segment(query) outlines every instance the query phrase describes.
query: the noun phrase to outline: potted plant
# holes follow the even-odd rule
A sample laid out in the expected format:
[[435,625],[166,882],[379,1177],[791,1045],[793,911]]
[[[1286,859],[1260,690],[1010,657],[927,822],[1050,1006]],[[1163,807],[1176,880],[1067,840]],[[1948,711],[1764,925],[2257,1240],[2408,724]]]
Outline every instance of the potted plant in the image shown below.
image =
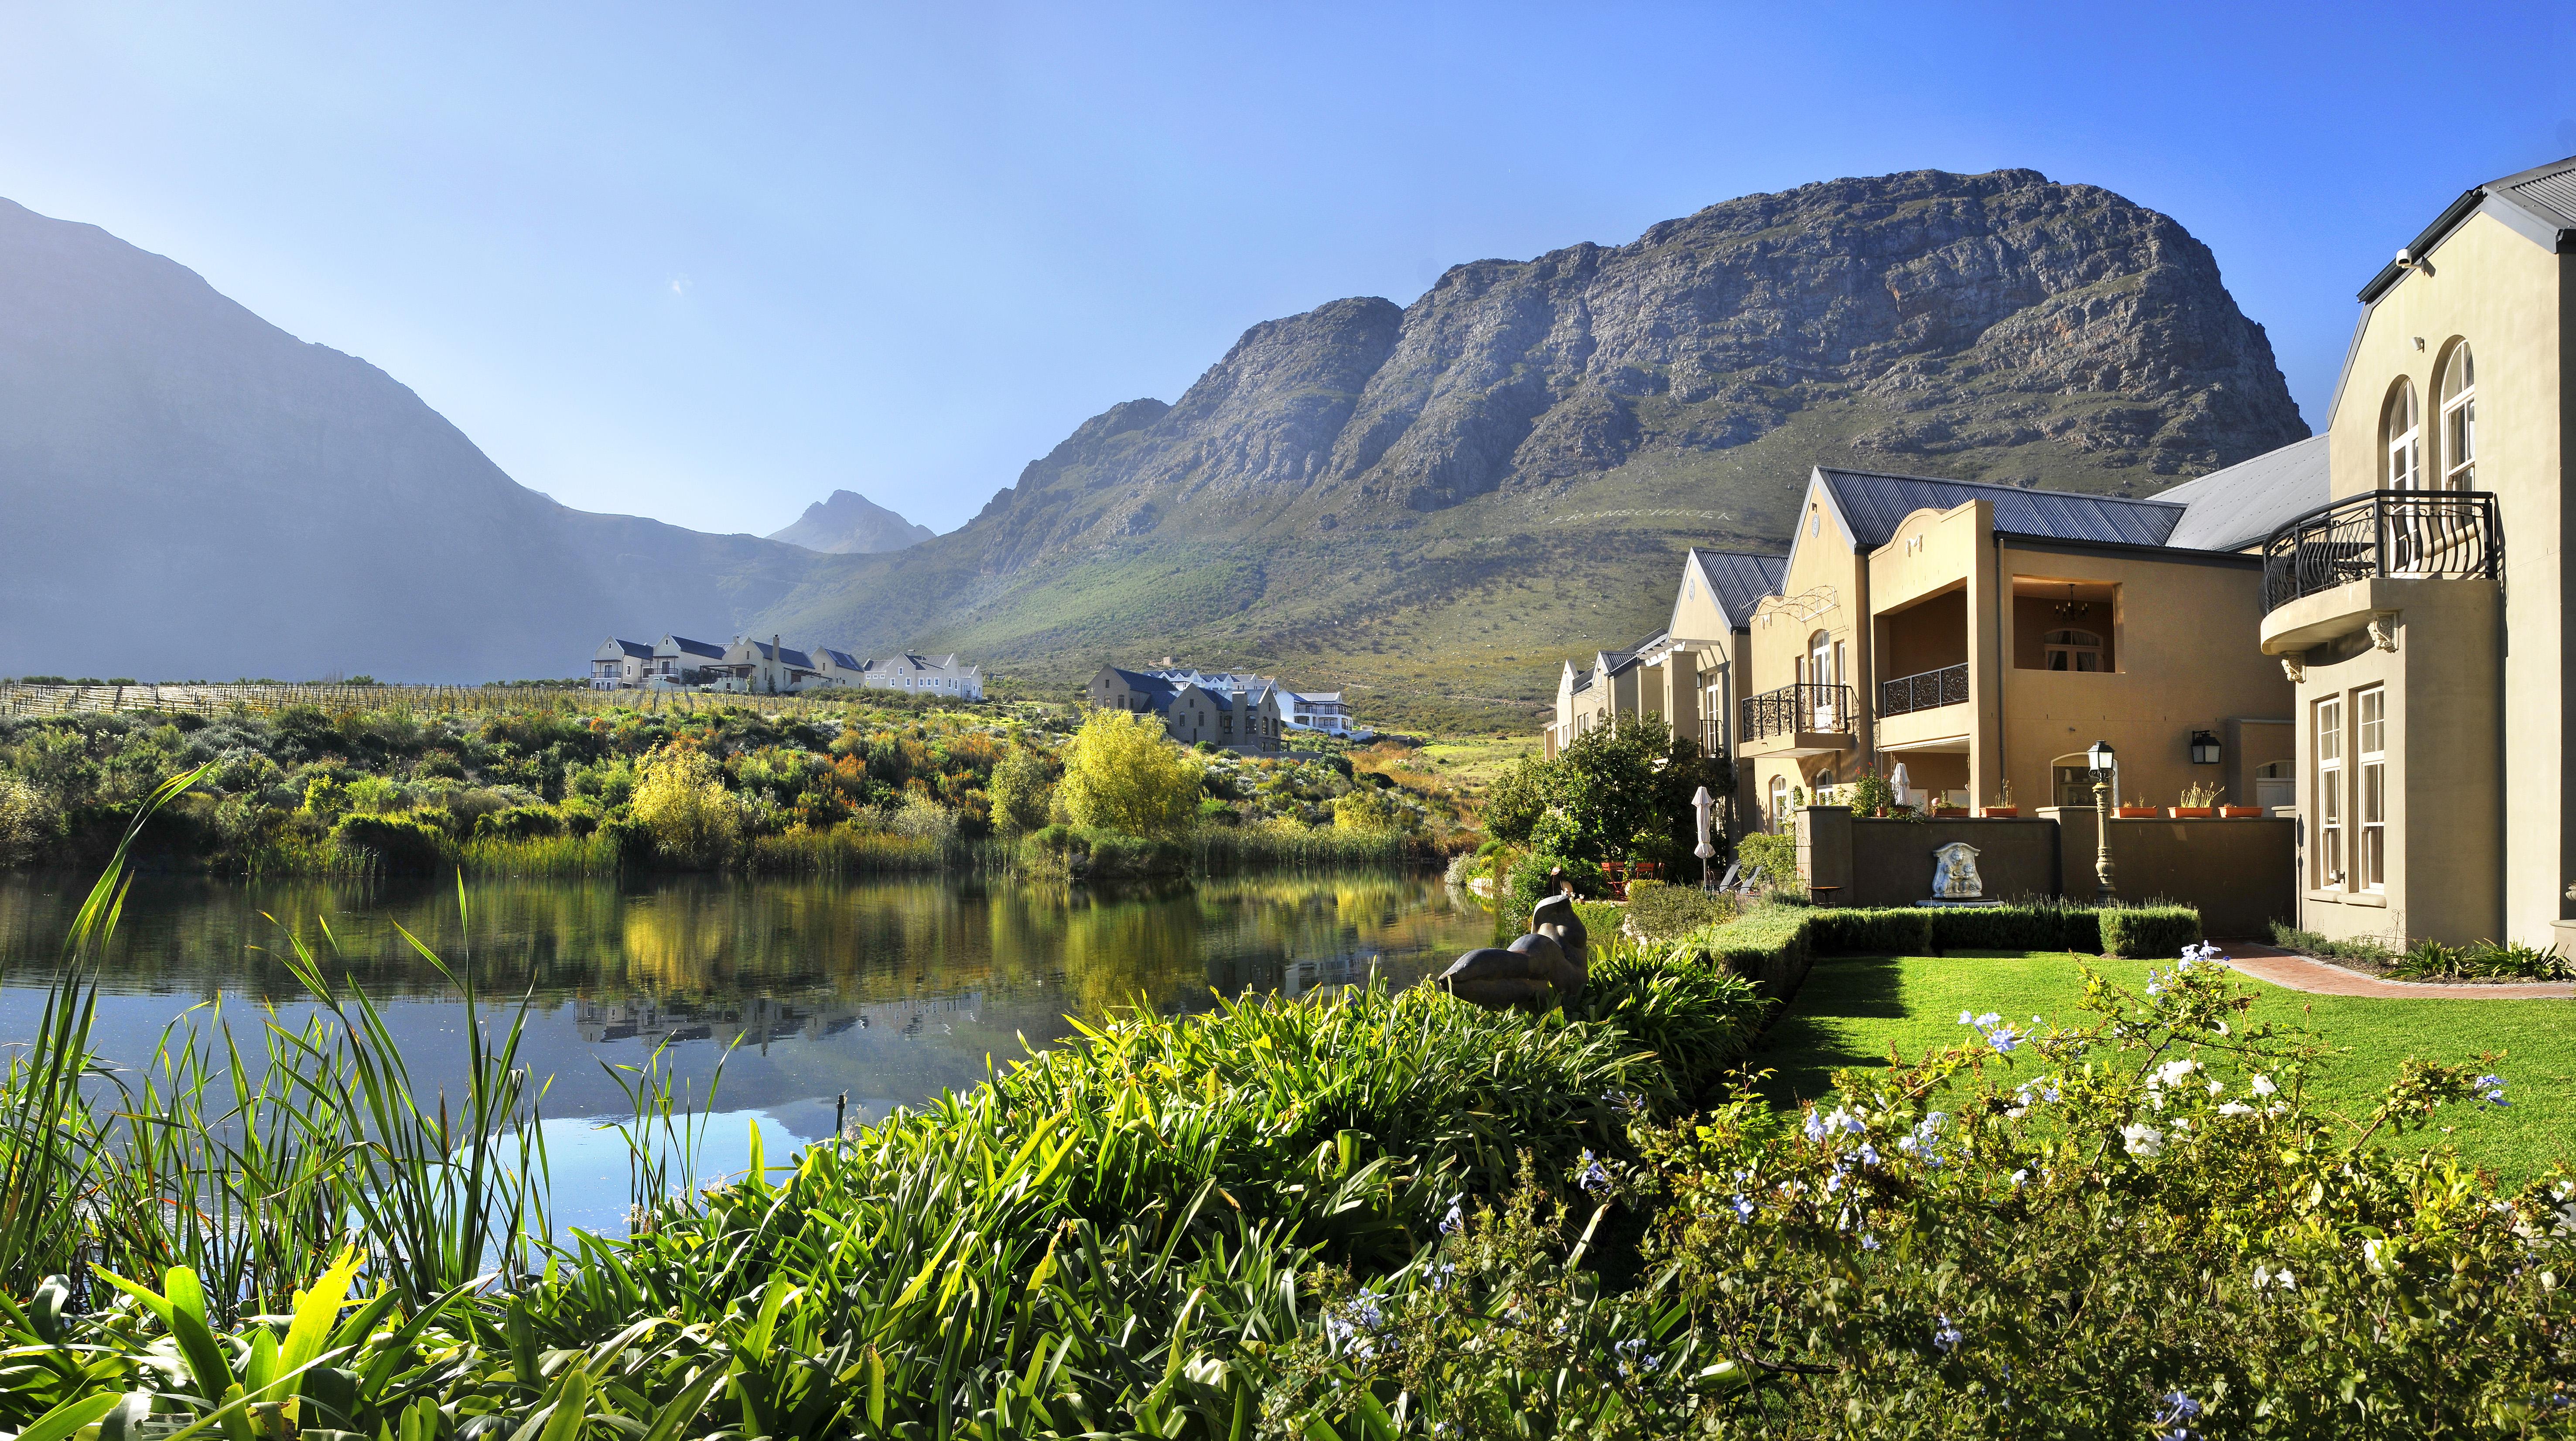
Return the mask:
[[2160,808],[2148,803],[2143,795],[2139,795],[2132,803],[2123,805],[2115,804],[2114,811],[2117,818],[2130,819],[2156,818],[2160,813]]
[[2196,783],[2185,788],[2180,797],[2180,803],[2168,811],[2173,818],[2206,818],[2212,816],[2212,804],[2216,797],[2216,790],[2212,786]]
[[2007,778],[2002,782],[2001,793],[2001,803],[1984,807],[1981,813],[1988,818],[2013,818],[2018,816],[2018,807],[2012,802],[2010,782]]
[[2218,807],[2218,814],[2223,818],[2261,818],[2264,814],[2265,808],[2258,805],[2237,805],[2229,804]]

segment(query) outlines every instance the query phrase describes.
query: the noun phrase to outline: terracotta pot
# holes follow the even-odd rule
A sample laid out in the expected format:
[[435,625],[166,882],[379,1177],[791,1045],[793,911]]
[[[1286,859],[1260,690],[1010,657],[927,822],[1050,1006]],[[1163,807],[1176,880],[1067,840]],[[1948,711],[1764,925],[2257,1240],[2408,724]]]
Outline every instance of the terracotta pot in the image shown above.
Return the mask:
[[2159,816],[2158,808],[2151,806],[2117,806],[2115,810],[2115,817],[2124,819],[2153,818]]
[[2198,807],[2175,806],[2167,809],[2170,818],[2208,818],[2213,814],[2212,808],[2204,806]]
[[2262,806],[2247,806],[2228,805],[2219,808],[2221,816],[2225,818],[2261,818],[2265,812]]
[[1997,806],[1987,806],[1982,809],[1983,816],[1987,818],[2015,818],[2018,814],[2018,805],[1999,805]]
[[1968,808],[1956,806],[1935,806],[1930,813],[1932,817],[1945,819],[1956,818],[1966,818],[1969,814]]

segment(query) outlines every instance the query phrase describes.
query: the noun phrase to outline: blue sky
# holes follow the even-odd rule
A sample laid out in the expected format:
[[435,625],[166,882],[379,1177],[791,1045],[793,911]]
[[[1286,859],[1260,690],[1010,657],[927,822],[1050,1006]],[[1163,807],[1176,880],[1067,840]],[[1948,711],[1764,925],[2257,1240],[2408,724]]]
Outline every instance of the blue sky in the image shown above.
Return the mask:
[[1732,196],[1848,174],[2021,166],[2109,188],[2176,217],[2214,250],[2237,301],[2265,327],[2311,424],[2321,422],[2364,278],[2463,187],[2576,149],[2576,5],[2442,5],[1401,5],[130,6],[0,4],[0,194],[171,256],[291,333],[366,357],[416,389],[521,481],[569,503],[722,531],[776,529],[835,486],[852,488],[945,531],[1084,419],[1123,398],[1176,396],[1250,324],[1357,293],[1410,302],[1450,263],[1633,238],[1647,225]]

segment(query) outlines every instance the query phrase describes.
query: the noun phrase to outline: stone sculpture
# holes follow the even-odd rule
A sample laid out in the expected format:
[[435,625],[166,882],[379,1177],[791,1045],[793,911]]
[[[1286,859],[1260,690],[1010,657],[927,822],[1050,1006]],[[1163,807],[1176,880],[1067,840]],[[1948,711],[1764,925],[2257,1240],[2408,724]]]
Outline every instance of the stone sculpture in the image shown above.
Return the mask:
[[1951,842],[1936,848],[1934,854],[1936,863],[1932,891],[1936,900],[1961,900],[1982,898],[1982,881],[1976,866],[1977,849],[1964,842]]
[[1529,932],[1512,941],[1507,948],[1479,948],[1465,953],[1436,979],[1437,986],[1471,1003],[1495,1010],[1530,1005],[1571,1005],[1580,999],[1588,979],[1589,935],[1576,911],[1573,894],[1559,880],[1560,888],[1534,906]]

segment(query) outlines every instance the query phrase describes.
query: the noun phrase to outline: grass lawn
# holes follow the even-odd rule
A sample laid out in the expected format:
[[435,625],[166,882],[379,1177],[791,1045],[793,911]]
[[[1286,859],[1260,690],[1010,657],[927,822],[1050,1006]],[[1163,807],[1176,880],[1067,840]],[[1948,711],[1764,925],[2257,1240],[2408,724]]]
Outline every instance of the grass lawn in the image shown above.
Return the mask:
[[[2442,1117],[2462,1155],[2515,1184],[2576,1155],[2576,1000],[2381,999],[2307,995],[2239,976],[2259,997],[2252,1018],[2297,1024],[2317,1033],[2329,1053],[2310,1077],[2311,1094],[2331,1113],[2363,1117],[2409,1054],[2458,1063],[2492,1050],[2505,1055],[2495,1068],[2508,1081],[2509,1108],[2453,1107]],[[1783,1103],[1820,1096],[1830,1088],[1829,1071],[1844,1066],[1885,1066],[1891,1044],[1909,1058],[1974,1036],[1956,1022],[1962,1009],[2081,1024],[2082,965],[2090,964],[2111,980],[2141,987],[2146,969],[2170,964],[2057,954],[1971,953],[1946,957],[1837,957],[1819,960],[1791,1008],[1777,1020],[1751,1064],[1774,1071],[1764,1090]]]

